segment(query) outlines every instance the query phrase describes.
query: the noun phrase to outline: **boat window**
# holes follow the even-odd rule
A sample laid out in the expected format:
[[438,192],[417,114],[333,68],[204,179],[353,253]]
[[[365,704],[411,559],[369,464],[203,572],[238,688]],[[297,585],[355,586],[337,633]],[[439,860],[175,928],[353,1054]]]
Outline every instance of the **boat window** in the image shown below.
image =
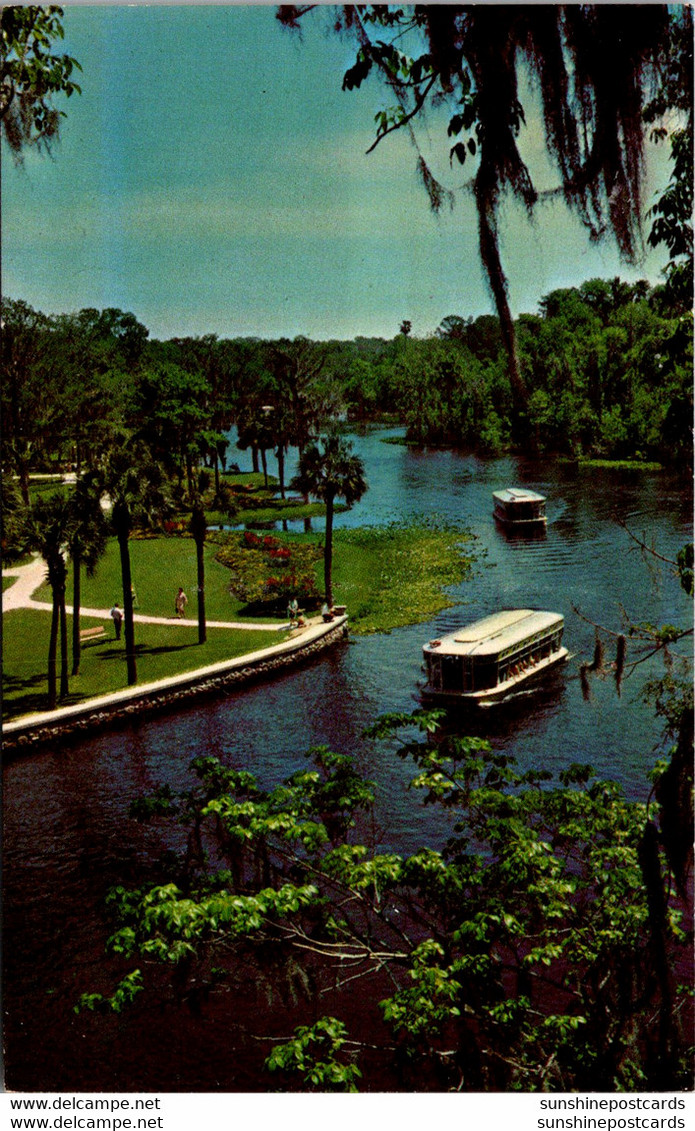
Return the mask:
[[442,655],[441,676],[441,685],[443,690],[461,690],[463,685],[463,662],[462,657],[456,656]]
[[496,686],[498,682],[498,665],[496,660],[484,663],[476,662],[473,672],[473,690],[482,690]]
[[441,662],[439,656],[435,657],[430,655],[427,659],[428,671],[428,680],[431,685],[437,689],[441,689]]

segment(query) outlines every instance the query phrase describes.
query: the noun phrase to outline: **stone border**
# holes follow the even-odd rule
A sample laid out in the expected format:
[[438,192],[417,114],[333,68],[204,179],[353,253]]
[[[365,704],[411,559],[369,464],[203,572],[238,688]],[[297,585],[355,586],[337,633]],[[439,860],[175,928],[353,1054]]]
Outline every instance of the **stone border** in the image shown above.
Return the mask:
[[196,698],[219,694],[235,686],[271,677],[276,673],[311,659],[326,648],[337,643],[348,636],[347,617],[343,616],[334,623],[313,626],[299,638],[294,638],[261,651],[176,676],[171,679],[87,701],[76,706],[18,719],[3,726],[3,753],[11,754],[34,749],[50,741],[73,736],[82,737],[106,728],[134,721],[144,715],[167,711],[189,703]]

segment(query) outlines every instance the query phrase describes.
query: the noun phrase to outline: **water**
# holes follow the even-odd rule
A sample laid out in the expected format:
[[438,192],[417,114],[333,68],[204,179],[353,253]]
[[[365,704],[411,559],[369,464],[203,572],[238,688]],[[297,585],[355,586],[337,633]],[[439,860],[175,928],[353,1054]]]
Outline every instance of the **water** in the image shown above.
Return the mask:
[[[565,642],[574,656],[561,678],[503,715],[491,711],[471,726],[526,765],[557,769],[572,761],[591,762],[600,774],[619,780],[631,798],[647,796],[646,774],[660,746],[660,724],[642,698],[643,683],[659,669],[643,663],[624,683],[619,697],[611,678],[592,680],[590,701],[583,699],[577,665],[593,653],[594,621],[620,631],[622,604],[633,621],[687,624],[691,605],[665,567],[650,571],[616,518],[670,559],[691,536],[692,500],[679,481],[665,474],[581,472],[561,463],[479,458],[446,452],[414,452],[370,434],[353,440],[365,464],[370,489],[360,505],[336,517],[336,525],[355,526],[434,516],[472,531],[479,559],[474,577],[451,591],[454,604],[427,623],[348,643],[280,679],[105,735],[11,761],[4,770],[4,820],[6,1069],[8,1086],[22,1090],[248,1090],[261,1087],[257,1067],[268,1049],[249,1049],[230,1020],[229,1002],[212,1007],[201,1019],[172,1004],[106,1019],[71,1011],[78,996],[88,990],[108,990],[131,965],[104,958],[103,943],[110,930],[103,900],[110,886],[146,881],[162,846],[161,833],[127,819],[129,803],[162,781],[183,789],[190,759],[203,751],[252,770],[268,785],[304,764],[304,750],[319,742],[355,755],[361,769],[378,783],[377,829],[383,847],[405,851],[439,841],[446,832],[442,817],[420,808],[405,787],[410,774],[390,745],[363,740],[362,730],[382,711],[417,707],[423,641],[505,606],[536,606],[561,612],[566,617]],[[548,531],[543,540],[508,539],[492,520],[492,490],[511,485],[528,485],[548,495]],[[267,1017],[287,1034],[298,1021],[275,1005]],[[234,1001],[234,1018],[258,1003]]]

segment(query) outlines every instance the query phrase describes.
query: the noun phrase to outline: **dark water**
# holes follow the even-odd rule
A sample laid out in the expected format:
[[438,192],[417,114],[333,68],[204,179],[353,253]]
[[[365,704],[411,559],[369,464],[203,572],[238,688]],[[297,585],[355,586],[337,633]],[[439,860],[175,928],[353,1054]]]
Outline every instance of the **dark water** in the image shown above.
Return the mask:
[[[537,606],[562,612],[566,619],[565,642],[575,656],[561,678],[501,716],[490,712],[470,726],[525,764],[557,769],[571,761],[590,761],[602,775],[618,779],[632,798],[647,796],[646,774],[660,746],[660,724],[641,697],[645,681],[659,669],[643,663],[617,693],[611,678],[593,681],[590,701],[583,699],[577,665],[592,656],[594,631],[578,614],[619,631],[622,605],[633,621],[686,624],[691,605],[665,567],[649,570],[616,518],[671,559],[692,535],[692,498],[681,482],[664,474],[579,472],[567,465],[502,459],[489,461],[445,452],[415,453],[373,435],[354,439],[365,462],[370,490],[361,503],[336,521],[351,526],[434,515],[473,532],[479,560],[474,576],[451,593],[455,604],[428,623],[350,642],[304,668],[268,683],[163,718],[11,762],[4,769],[4,830],[5,1048],[7,1085],[20,1090],[249,1090],[265,1086],[256,1074],[265,1049],[250,1053],[236,1033],[235,1022],[254,1003],[234,1001],[196,1018],[185,1010],[135,1011],[108,1020],[71,1012],[80,992],[111,987],[126,969],[103,957],[103,942],[109,930],[103,899],[113,883],[142,883],[162,847],[161,834],[127,819],[129,803],[162,781],[183,788],[191,758],[204,751],[255,771],[263,783],[271,783],[304,763],[303,751],[318,742],[352,754],[379,789],[378,819],[382,845],[405,851],[439,840],[446,830],[433,812],[422,810],[405,787],[410,773],[388,746],[363,740],[362,729],[381,711],[416,707],[423,641],[504,606]],[[548,495],[548,536],[532,541],[507,539],[492,520],[491,491],[509,485],[529,485]],[[269,1013],[288,1034],[296,1021],[277,1004]]]

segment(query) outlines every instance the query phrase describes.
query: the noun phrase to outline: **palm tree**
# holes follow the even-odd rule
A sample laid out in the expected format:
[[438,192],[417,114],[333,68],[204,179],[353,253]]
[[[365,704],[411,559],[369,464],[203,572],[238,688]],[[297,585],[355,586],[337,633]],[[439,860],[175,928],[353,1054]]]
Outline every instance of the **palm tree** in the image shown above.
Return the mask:
[[132,575],[129,548],[130,534],[135,526],[151,526],[163,517],[168,509],[168,503],[163,487],[163,474],[160,466],[153,458],[147,446],[140,441],[121,438],[122,442],[108,451],[102,467],[102,485],[111,503],[111,525],[118,541],[122,576],[125,648],[128,686],[137,682],[133,609]]
[[78,480],[69,502],[72,518],[69,546],[73,570],[73,601],[72,676],[79,675],[81,653],[80,632],[81,575],[81,568],[84,563],[88,577],[93,575],[98,561],[106,549],[107,535],[107,524],[101,504],[101,493],[98,473],[90,472]]
[[207,522],[201,496],[198,492],[193,498],[189,528],[196,546],[197,580],[198,640],[199,644],[204,644],[206,640],[205,588],[204,557],[204,548],[207,529]]
[[313,496],[324,502],[326,507],[326,520],[324,562],[324,579],[325,597],[329,606],[333,604],[332,589],[332,549],[334,505],[336,498],[342,498],[350,506],[359,501],[367,490],[363,460],[352,453],[352,444],[334,433],[306,446],[300,458],[298,474],[291,483],[292,488]]
[[65,600],[67,571],[65,559],[65,547],[70,541],[73,522],[73,513],[69,503],[62,495],[57,494],[49,497],[37,499],[27,513],[25,521],[25,542],[27,547],[39,551],[47,566],[47,578],[52,592],[52,610],[48,659],[48,706],[51,711],[57,705],[57,663],[58,635],[60,629],[61,656],[60,698],[64,699],[68,694],[67,626]]

